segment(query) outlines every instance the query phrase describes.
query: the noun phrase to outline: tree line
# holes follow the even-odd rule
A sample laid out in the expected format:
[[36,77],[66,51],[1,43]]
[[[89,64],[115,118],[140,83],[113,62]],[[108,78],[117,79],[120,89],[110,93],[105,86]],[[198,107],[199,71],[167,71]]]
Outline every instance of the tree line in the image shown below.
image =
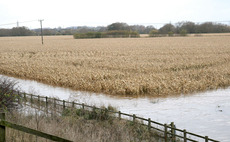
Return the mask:
[[109,30],[111,31],[103,32],[95,32],[79,33],[75,33],[74,36],[75,39],[79,39],[92,38],[127,38],[131,37],[132,38],[136,38],[140,37],[139,33],[134,31],[122,30]]
[[207,22],[200,24],[196,24],[192,22],[180,22],[175,25],[168,23],[170,24],[166,24],[158,30],[158,33],[163,34],[168,34],[169,32],[177,34],[181,34],[185,33],[185,32],[190,34],[197,33],[225,33],[230,32],[230,26],[218,23],[208,22]]
[[[183,35],[193,33],[225,33],[230,32],[230,26],[224,24],[211,22],[207,22],[199,24],[193,22],[187,21],[185,22],[179,22],[175,24],[168,23],[162,26],[161,28],[157,29],[153,26],[135,25],[129,25],[126,23],[119,22],[113,23],[107,26],[90,27],[86,26],[71,27],[65,28],[44,28],[43,30],[43,34],[46,35],[72,35],[76,33],[83,33],[98,32],[119,31],[132,31],[136,32],[140,34],[150,34],[150,36],[156,36],[168,34],[169,36],[175,34],[179,34]],[[0,36],[33,36],[40,35],[40,29],[31,29],[31,30],[26,27],[15,27],[11,29],[0,29]]]
[[31,36],[35,35],[35,32],[32,30],[27,29],[29,28],[23,27],[15,27],[11,29],[0,29],[0,36]]

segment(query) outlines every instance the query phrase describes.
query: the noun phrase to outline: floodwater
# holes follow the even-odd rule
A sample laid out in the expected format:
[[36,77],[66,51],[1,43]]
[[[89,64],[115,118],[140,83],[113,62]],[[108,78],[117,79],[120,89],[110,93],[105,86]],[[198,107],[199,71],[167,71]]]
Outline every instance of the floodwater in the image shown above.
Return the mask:
[[[25,80],[8,77],[7,78],[17,81],[18,88],[19,86],[22,92],[31,93],[38,95],[45,96],[58,97],[58,98],[81,103],[85,103],[91,105],[102,106],[102,105],[106,106],[110,105],[115,107],[122,112],[126,113],[135,114],[138,116],[146,118],[151,118],[151,120],[156,121],[162,123],[167,123],[174,122],[177,128],[184,129],[190,132],[200,134],[198,135],[208,136],[213,139],[218,140],[222,142],[230,142],[230,88],[204,92],[205,93],[199,93],[187,96],[181,96],[165,98],[130,98],[112,97],[107,95],[91,93],[77,91],[73,91],[69,89],[59,87],[55,87],[39,83],[35,81]],[[0,78],[7,76],[0,75]]]

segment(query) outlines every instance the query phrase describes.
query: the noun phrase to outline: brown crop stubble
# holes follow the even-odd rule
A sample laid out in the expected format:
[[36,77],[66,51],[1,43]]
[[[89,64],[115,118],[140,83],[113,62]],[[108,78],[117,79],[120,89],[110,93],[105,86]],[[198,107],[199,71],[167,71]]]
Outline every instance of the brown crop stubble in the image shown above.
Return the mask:
[[111,39],[74,39],[70,36],[45,37],[45,45],[41,46],[39,37],[14,37],[0,38],[0,73],[17,77],[35,80],[48,84],[72,88],[71,89],[95,92],[100,92],[113,95],[144,96],[160,96],[175,95],[183,93],[186,94],[194,92],[225,87],[230,86],[230,36],[224,36],[202,37],[177,37],[120,39],[121,38]]

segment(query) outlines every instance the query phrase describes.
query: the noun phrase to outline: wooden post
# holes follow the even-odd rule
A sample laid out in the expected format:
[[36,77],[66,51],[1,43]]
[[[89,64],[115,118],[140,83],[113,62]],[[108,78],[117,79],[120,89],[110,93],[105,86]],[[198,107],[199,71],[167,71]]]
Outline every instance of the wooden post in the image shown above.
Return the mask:
[[40,111],[40,96],[38,94],[38,107]]
[[165,142],[168,142],[167,131],[167,124],[164,124],[164,128],[165,128],[164,132]]
[[63,100],[63,109],[64,111],[66,107],[65,104],[65,100]]
[[73,100],[72,105],[73,110],[75,106],[75,102]]
[[[0,124],[6,126],[6,127],[14,129],[20,131],[34,135],[39,137],[46,138],[44,139],[49,140],[61,142],[72,142],[72,141],[65,139],[61,138],[57,136],[52,135],[39,131],[29,128],[25,127],[21,125],[19,125],[5,121],[4,122],[0,121]],[[6,141],[1,141],[2,137],[0,137],[0,142],[4,142]]]
[[151,118],[148,118],[148,129],[150,132],[151,128]]
[[121,118],[121,111],[118,112],[119,117],[119,121]]
[[45,97],[46,103],[45,101],[46,105],[46,107],[45,105],[46,109],[46,113],[48,114],[48,97],[47,96]]
[[[103,109],[103,110],[105,114],[104,117],[105,115],[105,119],[108,119],[109,118],[109,114],[108,109]],[[106,118],[106,116],[107,116],[107,117]]]
[[208,142],[208,136],[205,136],[205,142]]
[[136,116],[137,115],[133,114],[133,122],[135,123]]
[[56,109],[56,99],[54,97],[54,109]]
[[183,133],[184,131],[184,142],[187,142],[187,133],[185,129],[184,129]]
[[47,96],[45,97],[46,103],[46,107],[48,110],[48,97]]
[[56,116],[56,99],[54,97],[54,112]]
[[26,93],[22,94],[24,95],[24,100],[25,106],[27,101],[26,97]]
[[84,103],[82,103],[82,114],[80,115],[84,115],[85,114],[84,111],[84,106],[85,108]]
[[17,95],[18,100],[18,104],[21,104],[20,100],[21,96],[20,98],[20,92],[18,90],[17,94],[18,92],[18,97]]
[[[5,126],[0,126],[0,142],[5,142],[6,140],[6,130]],[[0,118],[1,120],[5,120],[5,113],[0,113]]]
[[32,108],[33,104],[32,106],[33,102],[33,100],[32,96],[33,98],[32,94],[30,94],[31,98],[30,100],[31,106]]
[[[104,119],[102,118],[103,112],[102,108],[101,110],[100,108],[100,120]],[[105,117],[105,119],[106,119],[106,118]]]
[[98,116],[96,112],[96,108],[97,107],[93,106],[93,114],[92,112],[93,116],[93,119],[98,119]]
[[84,111],[84,103],[82,103],[82,108]]
[[176,141],[175,132],[175,127],[174,122],[171,122],[171,130],[172,138],[172,142],[175,142]]

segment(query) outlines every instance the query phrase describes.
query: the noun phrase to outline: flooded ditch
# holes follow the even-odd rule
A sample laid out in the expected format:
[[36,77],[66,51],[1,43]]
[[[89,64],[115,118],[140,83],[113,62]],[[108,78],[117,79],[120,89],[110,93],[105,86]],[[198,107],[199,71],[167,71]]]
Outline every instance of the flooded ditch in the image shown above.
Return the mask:
[[128,98],[114,97],[106,95],[78,91],[74,91],[69,89],[59,87],[55,87],[39,83],[35,81],[18,79],[1,75],[0,74],[0,78],[4,77],[8,78],[17,82],[17,87],[19,87],[21,91],[28,93],[32,93],[38,95],[45,96],[58,97],[58,98],[81,103],[85,103],[90,105],[103,106],[112,105],[122,112],[126,113],[135,114],[138,116],[146,118],[150,118],[155,121],[162,123],[167,123],[174,122],[177,128],[184,129],[191,132],[206,136],[218,140],[222,142],[230,142],[230,136],[229,132],[230,128],[230,88],[204,92],[205,93],[198,93],[196,94],[176,97],[162,98]]

